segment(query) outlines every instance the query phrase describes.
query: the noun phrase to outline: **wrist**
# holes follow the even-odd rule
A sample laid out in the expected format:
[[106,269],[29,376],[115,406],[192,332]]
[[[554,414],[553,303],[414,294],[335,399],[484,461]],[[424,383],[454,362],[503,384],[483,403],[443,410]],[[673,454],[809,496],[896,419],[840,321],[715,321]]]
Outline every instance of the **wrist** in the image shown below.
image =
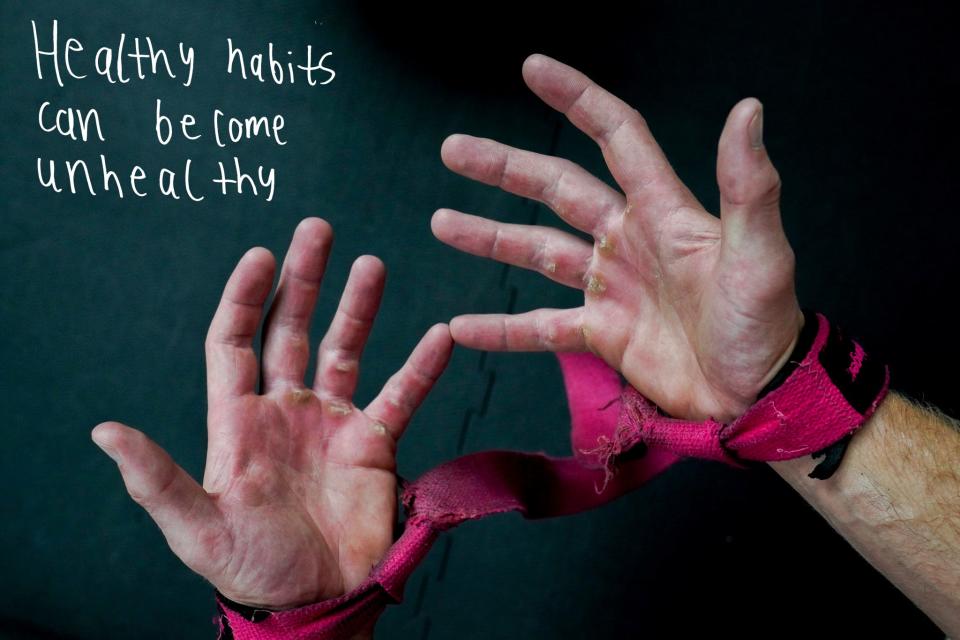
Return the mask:
[[889,370],[883,363],[868,355],[857,342],[847,337],[821,314],[804,310],[804,325],[786,362],[745,412],[732,422],[724,423],[712,418],[702,422],[691,422],[662,415],[652,403],[630,386],[624,389],[622,417],[624,437],[632,447],[637,443],[664,448],[680,456],[707,458],[739,465],[745,461],[774,461],[811,456],[822,459],[809,476],[825,480],[836,470],[853,435],[873,413],[889,389]]
[[854,435],[871,416],[889,389],[889,369],[882,363],[867,355],[863,348],[820,314],[804,309],[803,322],[790,356],[759,394],[753,407],[727,430],[727,444],[737,447],[740,455],[748,458],[771,461],[803,457],[806,453],[822,460],[808,476],[822,480],[830,477],[839,466]]
[[770,368],[768,372],[759,383],[759,389],[756,399],[758,400],[784,382],[792,370],[788,363],[799,361],[808,351],[816,332],[816,318],[808,319],[807,314],[797,307],[792,322],[794,327],[787,333],[791,337],[787,346],[781,351],[780,355]]

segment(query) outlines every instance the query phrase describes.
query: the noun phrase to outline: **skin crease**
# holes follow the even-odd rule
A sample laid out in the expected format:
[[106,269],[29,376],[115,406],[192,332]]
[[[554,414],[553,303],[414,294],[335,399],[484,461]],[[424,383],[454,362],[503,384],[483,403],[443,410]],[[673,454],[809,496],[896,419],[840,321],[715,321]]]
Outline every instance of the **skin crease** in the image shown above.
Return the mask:
[[[779,206],[780,181],[762,143],[763,111],[759,101],[747,98],[732,108],[720,138],[717,161],[721,208],[719,219],[705,211],[676,176],[638,113],[575,70],[544,55],[528,57],[522,71],[529,88],[597,142],[622,194],[571,162],[460,134],[449,137],[441,148],[442,161],[456,173],[544,203],[572,226],[593,236],[593,243],[552,228],[500,223],[447,209],[436,211],[431,226],[438,239],[464,251],[537,271],[555,281],[584,291],[584,305],[571,310],[540,309],[516,315],[493,314],[460,316],[450,321],[453,338],[462,345],[489,350],[594,351],[623,374],[629,383],[674,417],[700,420],[711,416],[726,423],[744,412],[793,351],[803,321],[794,290],[794,256],[782,228]],[[960,637],[960,480],[955,469],[960,452],[960,430],[948,419],[891,394],[853,440],[838,473],[825,482],[808,478],[813,463],[807,457],[771,465],[873,564],[947,632]]]
[[336,314],[318,350],[317,376],[311,388],[302,383],[310,355],[308,330],[333,235],[327,222],[314,217],[299,224],[286,257],[275,299],[264,326],[262,373],[251,344],[273,283],[274,259],[266,249],[252,249],[241,259],[229,281],[207,336],[208,406],[208,451],[202,487],[175,464],[168,454],[139,431],[113,421],[94,428],[91,438],[117,462],[130,496],[150,512],[176,556],[232,600],[267,609],[286,609],[340,595],[358,586],[389,547],[396,516],[396,441],[448,362],[453,344],[447,325],[437,324],[426,333],[407,361],[365,410],[352,405],[360,355],[376,314],[384,284],[384,264],[370,255],[355,261]]

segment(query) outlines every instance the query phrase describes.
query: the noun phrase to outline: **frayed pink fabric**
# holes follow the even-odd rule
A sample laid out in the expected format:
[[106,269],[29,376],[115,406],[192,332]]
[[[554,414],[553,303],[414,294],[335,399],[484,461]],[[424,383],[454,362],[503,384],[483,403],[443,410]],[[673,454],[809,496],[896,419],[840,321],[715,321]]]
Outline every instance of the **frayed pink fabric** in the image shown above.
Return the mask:
[[[680,456],[718,460],[737,465],[737,460],[778,461],[800,457],[820,451],[858,429],[873,413],[889,389],[889,369],[885,368],[883,386],[863,414],[854,409],[830,378],[818,356],[825,345],[832,329],[823,314],[817,314],[818,329],[812,347],[785,382],[752,405],[748,411],[730,424],[723,424],[711,418],[700,423],[670,418],[661,414],[655,405],[630,386],[624,389],[619,429],[621,447],[628,448],[639,442],[664,448]],[[866,355],[859,343],[853,343],[851,363],[846,372],[855,381]]]
[[[741,460],[773,461],[794,458],[820,451],[858,429],[875,410],[889,388],[889,370],[884,367],[882,388],[863,414],[855,410],[832,381],[818,358],[831,332],[827,318],[817,313],[818,329],[811,348],[785,382],[755,403],[744,415],[727,425],[711,419],[698,423],[664,416],[655,405],[630,386],[624,387],[617,372],[591,354],[559,354],[571,417],[571,442],[575,457],[563,458],[511,451],[488,451],[465,456],[438,466],[404,488],[403,499],[408,515],[405,531],[366,580],[355,590],[338,598],[287,611],[270,612],[265,619],[254,623],[226,606],[221,606],[236,640],[342,640],[372,626],[387,605],[401,601],[404,585],[440,533],[465,521],[514,510],[529,518],[543,518],[567,515],[600,506],[637,488],[684,456],[736,463]],[[846,373],[855,381],[866,357],[858,344],[854,343]],[[646,449],[643,458],[631,455],[640,445]]]
[[[576,457],[558,458],[542,454],[507,451],[488,451],[461,457],[430,470],[403,490],[403,500],[408,514],[405,531],[362,585],[340,597],[285,611],[269,612],[263,620],[252,622],[220,601],[234,638],[238,640],[341,640],[372,626],[387,605],[401,601],[404,584],[431,547],[440,532],[469,520],[514,510],[531,519],[562,516],[597,507],[635,489],[673,464],[679,457],[667,451],[652,449],[642,458],[618,465],[616,475],[611,472],[613,461],[610,457],[602,459],[585,453],[583,447],[596,447],[599,442],[616,441],[620,414],[619,403],[622,385],[618,373],[591,354],[564,354],[559,356],[571,412],[571,437]],[[228,633],[221,624],[221,635]]]
[[[810,351],[785,383],[757,402],[742,416],[723,430],[721,437],[725,447],[742,459],[774,461],[796,458],[819,451],[855,431],[869,419],[888,392],[890,379],[889,368],[885,367],[882,388],[862,414],[854,409],[830,378],[817,356],[825,345],[831,330],[828,320],[821,314],[817,314],[819,326],[817,335]],[[852,381],[856,379],[863,365],[865,354],[861,346],[854,342],[847,373]]]

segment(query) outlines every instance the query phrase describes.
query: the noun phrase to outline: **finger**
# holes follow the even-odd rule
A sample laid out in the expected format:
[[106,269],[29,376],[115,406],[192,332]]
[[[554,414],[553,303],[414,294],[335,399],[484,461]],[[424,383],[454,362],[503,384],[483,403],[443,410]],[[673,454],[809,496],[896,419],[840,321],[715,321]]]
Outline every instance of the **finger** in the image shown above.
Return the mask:
[[337,310],[329,328],[319,347],[318,363],[313,389],[323,398],[349,404],[357,384],[359,361],[377,313],[384,289],[385,267],[377,257],[367,255],[358,257],[353,264]]
[[399,439],[413,414],[424,400],[447,365],[453,348],[453,342],[448,325],[436,324],[421,339],[401,369],[390,378],[376,398],[365,408],[365,413],[376,422],[383,425],[395,439]]
[[468,253],[536,271],[557,282],[576,289],[583,289],[586,271],[593,254],[593,246],[584,240],[556,229],[546,227],[501,223],[447,209],[440,209],[432,216],[431,227],[434,235],[443,242]]
[[536,54],[527,58],[523,66],[523,77],[529,88],[551,107],[565,114],[572,124],[588,135],[600,146],[607,164],[616,181],[627,194],[641,199],[643,203],[655,204],[665,209],[683,205],[693,205],[696,201],[676,175],[640,114],[626,103],[600,87],[582,73],[558,61],[543,55]]
[[300,223],[295,231],[282,268],[276,294],[265,324],[262,363],[264,393],[279,388],[302,387],[310,356],[309,328],[332,242],[332,229],[327,222],[319,218],[307,218]]
[[450,324],[451,334],[457,343],[470,348],[491,351],[586,351],[587,347],[583,330],[583,307],[569,309],[540,309],[520,314],[492,314],[464,315],[453,318]]
[[211,406],[221,398],[255,392],[258,375],[257,359],[252,346],[252,342],[260,322],[264,304],[272,287],[275,264],[270,252],[262,248],[253,248],[243,256],[226,284],[221,300],[209,327],[205,344],[208,396]]
[[173,461],[170,455],[140,431],[115,422],[105,422],[94,428],[91,435],[94,442],[117,463],[129,495],[146,510],[161,530],[173,552],[190,567],[202,575],[211,575],[216,569],[217,561],[230,557],[229,536],[224,517],[213,500],[194,479]]
[[725,251],[756,256],[769,253],[771,257],[782,253],[786,242],[780,215],[780,178],[768,156],[762,140],[763,114],[762,106],[756,99],[748,98],[738,103],[729,115],[719,142],[717,169],[717,178],[721,195],[721,215],[722,245]]
[[517,149],[492,140],[458,134],[446,138],[441,148],[441,156],[445,165],[453,171],[467,177],[543,203],[573,227],[592,234],[600,227],[603,220],[612,214],[623,212],[626,202],[622,195],[576,164],[567,160]]

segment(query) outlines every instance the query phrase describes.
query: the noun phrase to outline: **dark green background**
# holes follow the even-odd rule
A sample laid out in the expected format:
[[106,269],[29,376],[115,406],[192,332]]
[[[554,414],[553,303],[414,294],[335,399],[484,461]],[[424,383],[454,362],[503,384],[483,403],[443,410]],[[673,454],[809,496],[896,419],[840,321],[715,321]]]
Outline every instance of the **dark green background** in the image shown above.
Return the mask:
[[[597,149],[523,89],[519,71],[524,55],[539,50],[573,63],[642,110],[680,174],[715,211],[715,145],[728,109],[741,97],[754,94],[765,102],[767,143],[785,182],[784,221],[798,256],[800,300],[847,326],[893,365],[895,386],[956,412],[956,317],[947,312],[956,296],[957,107],[956,20],[943,9],[886,9],[878,3],[678,3],[663,1],[630,4],[592,2],[573,10],[546,3],[411,7],[345,2],[8,2],[0,15],[2,229],[0,233],[2,484],[5,490],[0,537],[0,638],[212,638],[213,588],[181,565],[145,513],[127,497],[115,467],[89,440],[89,429],[104,419],[119,419],[145,430],[198,479],[205,446],[202,340],[226,276],[245,249],[258,243],[281,255],[299,218],[317,214],[332,222],[337,237],[313,332],[319,339],[353,258],[363,252],[381,256],[390,270],[383,309],[367,350],[358,399],[369,399],[430,324],[461,312],[575,305],[577,294],[520,271],[460,254],[432,239],[428,222],[436,207],[449,206],[506,220],[556,223],[548,211],[457,177],[443,168],[438,151],[444,136],[460,130],[572,158],[606,178]],[[937,631],[773,474],[688,461],[637,493],[601,510],[560,520],[531,523],[510,515],[467,525],[443,539],[408,585],[407,601],[387,613],[378,627],[383,638],[662,637],[715,634],[749,637],[938,637]],[[566,413],[558,370],[551,355],[488,355],[458,349],[449,370],[407,433],[400,454],[400,471],[409,478],[463,450],[504,447],[565,453]],[[192,156],[197,178],[234,153],[246,164],[277,167],[275,201],[207,193],[206,201],[54,194],[36,183],[36,158],[97,160],[103,152],[117,171],[141,163],[151,176]],[[59,87],[35,76],[30,19],[48,33],[51,18],[89,50],[115,44],[119,34],[149,36],[169,50],[182,40],[198,51],[194,86],[154,79],[118,87],[93,77]],[[283,113],[289,145],[281,148],[258,141],[219,151],[209,139],[160,147],[153,139],[153,100],[159,96],[168,110],[194,112],[208,134],[206,116],[216,107],[243,114]],[[325,87],[259,85],[224,75],[225,38],[250,51],[267,43],[332,50],[337,79]],[[82,144],[39,131],[35,111],[43,101],[99,109],[108,142]]]

